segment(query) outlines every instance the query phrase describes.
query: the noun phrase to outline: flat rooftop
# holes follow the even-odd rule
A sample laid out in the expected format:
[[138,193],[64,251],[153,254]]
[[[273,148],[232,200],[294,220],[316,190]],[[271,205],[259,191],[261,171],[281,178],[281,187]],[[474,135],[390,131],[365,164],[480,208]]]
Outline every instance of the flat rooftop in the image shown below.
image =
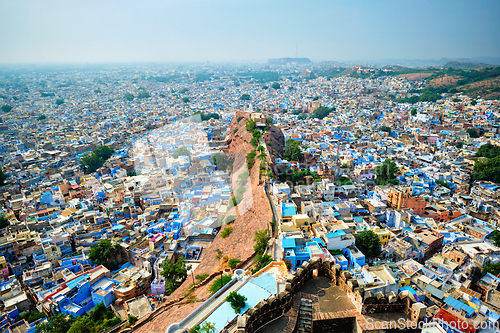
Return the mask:
[[142,297],[137,298],[127,302],[128,308],[128,313],[132,316],[134,316],[140,319],[148,314],[152,311],[151,307],[146,297],[142,295]]

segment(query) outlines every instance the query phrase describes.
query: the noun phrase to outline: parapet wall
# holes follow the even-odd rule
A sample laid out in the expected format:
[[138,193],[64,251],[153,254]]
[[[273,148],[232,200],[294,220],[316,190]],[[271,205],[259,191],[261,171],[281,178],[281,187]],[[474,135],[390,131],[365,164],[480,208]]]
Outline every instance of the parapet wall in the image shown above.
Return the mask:
[[[313,332],[330,332],[334,328],[359,326],[360,322],[364,320],[362,315],[386,312],[397,312],[404,313],[413,319],[412,306],[415,302],[414,296],[407,292],[402,292],[398,294],[391,292],[386,295],[380,292],[375,295],[370,292],[365,292],[363,288],[359,286],[357,280],[352,279],[352,274],[347,271],[341,271],[340,265],[335,264],[331,259],[327,259],[322,262],[320,258],[312,258],[308,262],[304,262],[294,275],[289,276],[285,285],[285,290],[277,295],[273,295],[249,309],[237,319],[237,333],[253,333],[267,323],[281,316],[292,307],[294,297],[312,276],[322,276],[330,278],[334,284],[339,286],[346,294],[357,310],[343,311],[336,313],[313,315]],[[291,328],[287,326],[287,331],[294,332]],[[363,331],[369,331],[366,327]]]

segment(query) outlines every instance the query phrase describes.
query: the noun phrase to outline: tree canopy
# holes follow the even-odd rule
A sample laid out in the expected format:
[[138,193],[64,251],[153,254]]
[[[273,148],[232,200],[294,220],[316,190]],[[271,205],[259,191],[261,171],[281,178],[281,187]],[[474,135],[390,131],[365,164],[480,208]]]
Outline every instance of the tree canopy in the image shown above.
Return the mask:
[[2,167],[0,165],[0,186],[3,186],[4,185],[6,180],[7,180],[7,176],[3,171]]
[[482,145],[478,150],[476,154],[476,157],[480,157],[493,158],[499,156],[500,156],[500,146],[493,145],[489,143]]
[[165,286],[166,290],[169,295],[174,292],[181,283],[186,279],[188,270],[191,269],[191,265],[186,265],[185,262],[184,257],[181,257],[174,263],[168,260],[164,261],[162,268],[163,269],[160,274],[165,278],[166,282]]
[[57,99],[55,103],[57,104],[55,105],[60,105],[64,104],[64,100],[60,98],[58,99]]
[[190,152],[187,148],[186,146],[182,146],[175,149],[172,155],[173,158],[178,158],[180,156],[190,156]]
[[311,118],[315,118],[322,119],[328,116],[331,112],[335,111],[335,109],[334,107],[330,108],[323,106],[321,106],[314,110],[311,116]]
[[479,135],[477,130],[473,128],[469,128],[468,130],[467,128],[467,132],[471,138],[479,138]]
[[386,159],[381,165],[377,166],[375,173],[377,177],[375,181],[377,185],[385,185],[390,184],[397,185],[399,182],[396,177],[399,171],[395,162],[393,162],[389,159]]
[[278,83],[276,82],[274,83],[270,86],[274,89],[276,89],[276,90],[281,88],[281,85]]
[[366,230],[359,233],[355,236],[355,245],[366,257],[371,258],[375,258],[381,255],[381,244],[379,238],[376,233],[371,230]]
[[211,119],[219,119],[220,117],[218,113],[205,113],[201,111],[198,111],[192,114],[194,115],[191,117],[191,121],[196,122],[205,121]]
[[499,247],[500,245],[500,231],[496,229],[491,233],[491,239],[495,245],[495,246]]
[[45,115],[41,115],[36,119],[39,121],[45,120],[46,118],[46,116]]
[[231,291],[227,297],[226,296],[226,301],[230,303],[231,307],[235,310],[235,313],[239,314],[241,309],[245,307],[246,300],[247,300],[246,296],[239,294],[235,291],[232,292]]
[[481,146],[476,154],[476,157],[480,157],[475,160],[474,168],[472,174],[472,180],[481,180],[492,181],[496,183],[500,182],[500,147],[489,144],[490,143]]
[[133,101],[135,97],[134,95],[130,93],[126,93],[124,96],[124,99],[128,101]]
[[85,173],[88,174],[94,172],[99,168],[103,166],[105,161],[111,157],[114,151],[114,149],[107,146],[100,146],[94,150],[91,154],[88,154],[82,157],[80,164]]
[[474,181],[479,180],[491,181],[496,183],[500,183],[500,156],[496,156],[498,157],[491,158],[483,162],[479,159],[475,160],[474,169],[472,173],[472,178]]
[[270,236],[268,230],[263,230],[259,231],[256,231],[254,237],[254,250],[258,255],[262,255],[265,251],[270,238]]
[[7,104],[6,104],[1,107],[2,111],[6,113],[12,110],[13,107]]
[[114,243],[109,239],[104,239],[95,244],[92,246],[89,254],[89,258],[93,263],[104,266],[111,271],[116,270],[119,266],[117,259],[120,254],[120,246],[118,243]]
[[234,160],[234,159],[229,157],[227,154],[221,153],[215,153],[213,157],[213,162],[216,166],[218,170],[222,170],[224,171],[228,169],[229,168],[230,170],[233,164]]
[[36,326],[35,333],[66,333],[70,330],[71,326],[75,321],[74,317],[63,314],[58,314],[54,316],[49,318],[48,317],[48,322],[39,324]]
[[8,227],[10,224],[8,220],[5,216],[0,216],[0,229],[2,229]]
[[208,322],[203,322],[205,323],[196,326],[192,328],[189,332],[190,333],[216,333],[216,329],[214,325],[212,323]]
[[249,100],[251,99],[249,94],[242,94],[240,98],[242,100]]
[[139,99],[150,98],[151,96],[148,92],[142,91],[144,92],[140,92],[137,97]]
[[379,132],[380,131],[386,132],[390,134],[391,132],[391,128],[387,126],[382,126],[379,128]]
[[300,142],[292,139],[288,139],[285,144],[283,157],[285,160],[292,161],[301,161],[302,157],[300,147]]
[[229,274],[225,274],[221,276],[213,280],[213,281],[209,288],[209,292],[213,295],[225,285],[231,281],[232,277],[233,276]]

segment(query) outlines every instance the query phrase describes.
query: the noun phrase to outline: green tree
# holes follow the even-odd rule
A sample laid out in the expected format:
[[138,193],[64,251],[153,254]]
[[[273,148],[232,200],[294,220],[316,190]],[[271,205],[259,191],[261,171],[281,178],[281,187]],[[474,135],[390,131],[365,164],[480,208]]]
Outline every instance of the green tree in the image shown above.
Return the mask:
[[187,148],[186,146],[182,146],[175,149],[172,155],[173,158],[178,158],[180,156],[190,156],[190,152]]
[[166,282],[166,290],[169,295],[175,291],[178,287],[187,277],[187,272],[191,269],[191,265],[186,265],[184,257],[181,257],[174,263],[168,260],[164,261],[162,268],[163,269],[160,274],[165,278]]
[[488,264],[483,268],[482,273],[483,276],[489,273],[495,276],[498,276],[496,275],[500,274],[500,263],[491,263],[493,264]]
[[391,132],[391,128],[387,126],[382,126],[379,128],[379,132],[380,131],[386,132],[390,134]]
[[486,159],[488,158],[480,158],[476,159],[473,170],[472,175],[472,180],[477,181],[475,180],[480,180],[491,181],[496,183],[500,183],[500,155],[492,158]]
[[0,186],[3,186],[5,183],[7,179],[7,176],[3,171],[2,167],[0,165]]
[[46,116],[45,115],[41,115],[36,119],[39,121],[45,120],[46,118]]
[[191,121],[196,122],[205,121],[211,119],[218,119],[220,118],[219,114],[215,113],[205,113],[201,111],[198,111],[192,114],[194,115],[191,117]]
[[8,227],[10,224],[8,220],[5,216],[0,216],[0,229],[2,229]]
[[476,129],[472,128],[468,128],[470,129],[467,129],[467,132],[471,138],[479,138],[479,136]]
[[226,171],[228,168],[231,169],[234,161],[234,158],[230,158],[227,154],[221,153],[215,153],[213,157],[213,162],[216,166],[218,170],[221,170]]
[[270,88],[266,85],[265,85],[261,87],[263,88],[261,89],[266,90]]
[[138,320],[138,318],[134,316],[128,315],[128,322],[129,322],[131,326],[135,325],[135,324]]
[[119,266],[117,259],[120,254],[120,245],[117,243],[112,243],[110,239],[104,239],[95,244],[92,246],[89,255],[89,259],[94,263],[98,265],[102,265],[111,271],[116,270]]
[[252,274],[254,274],[259,271],[273,261],[273,258],[268,254],[259,254],[255,257],[254,264],[255,262],[255,267],[251,270]]
[[114,149],[107,146],[100,146],[94,150],[93,153],[104,160],[106,160],[110,158],[114,152]]
[[231,281],[232,277],[230,274],[225,274],[213,281],[209,288],[209,292],[213,295],[214,294],[218,291],[225,285]]
[[377,177],[375,181],[377,185],[385,185],[390,184],[397,185],[399,182],[396,177],[399,171],[397,167],[395,162],[393,162],[389,159],[386,159],[381,165],[377,166],[375,173]]
[[32,323],[42,318],[43,318],[47,317],[45,313],[36,311],[35,312],[31,312],[25,311],[21,313],[19,317],[16,318],[16,322],[20,320],[25,320],[29,323]]
[[64,100],[60,98],[58,99],[56,99],[56,105],[60,105],[64,104]]
[[417,110],[418,109],[414,108],[412,109],[411,110],[411,115],[414,116],[417,114]]
[[482,145],[478,150],[476,154],[476,157],[480,157],[493,158],[500,156],[500,146],[493,145],[489,143]]
[[221,233],[221,237],[223,238],[227,238],[232,232],[233,228],[230,226],[226,227]]
[[491,239],[495,245],[495,246],[499,247],[500,245],[500,231],[496,229],[491,233]]
[[268,243],[270,239],[269,231],[267,230],[262,230],[260,231],[256,231],[254,237],[254,250],[258,255],[262,255],[265,251]]
[[130,93],[126,93],[124,96],[124,99],[128,101],[133,101],[135,97],[134,95]]
[[241,309],[245,307],[246,300],[247,300],[246,296],[239,294],[235,291],[232,292],[231,291],[227,297],[226,296],[226,301],[230,303],[231,307],[235,310],[235,313],[239,314]]
[[228,266],[232,269],[234,269],[240,262],[241,264],[241,260],[237,258],[231,258],[228,262]]
[[78,317],[75,322],[74,321],[67,332],[70,333],[91,333],[95,332],[95,324],[88,316],[85,315]]
[[35,333],[66,333],[70,330],[71,326],[76,320],[71,316],[67,316],[66,314],[58,314],[54,316],[49,318],[48,317],[48,322],[39,324],[36,326]]
[[277,90],[281,88],[280,84],[276,82],[277,83],[274,83],[270,86],[274,89]]
[[3,112],[7,113],[11,111],[13,107],[9,105],[6,104],[1,107],[1,108]]
[[196,326],[192,328],[189,332],[190,333],[215,333],[217,332],[215,327],[212,323],[208,322],[203,322],[205,323]]
[[84,155],[80,161],[80,165],[83,170],[87,174],[94,172],[99,168],[103,166],[104,162],[112,156],[114,149],[106,146],[100,146],[94,150],[91,154]]
[[88,174],[94,172],[104,164],[104,161],[96,155],[94,154],[88,154],[83,156],[80,163],[82,168],[86,174]]
[[323,119],[328,116],[331,112],[335,111],[335,107],[329,108],[322,106],[321,106],[314,110],[311,116],[311,118],[314,118]]
[[144,92],[140,92],[137,97],[139,99],[150,98],[151,96],[148,92],[142,91]]
[[292,139],[288,139],[285,144],[283,157],[285,160],[292,161],[300,161],[302,160],[302,156],[300,148],[300,142]]
[[307,119],[307,118],[306,114],[303,113],[299,115],[298,118],[299,120],[303,120]]
[[435,180],[436,184],[443,186],[447,188],[450,188],[450,186],[447,182],[440,180],[436,180],[436,182]]
[[256,122],[251,119],[247,119],[246,122],[245,126],[247,131],[249,132],[253,132],[253,131],[256,127]]
[[182,99],[183,103],[189,103],[189,101],[190,101],[188,97],[183,97]]
[[456,146],[458,149],[462,149],[463,147],[463,142],[457,142]]
[[243,100],[249,100],[251,99],[249,94],[244,94],[242,95],[241,95],[240,99]]
[[375,258],[381,255],[381,244],[379,238],[376,233],[371,230],[366,230],[359,233],[355,236],[355,245],[366,257],[371,258]]

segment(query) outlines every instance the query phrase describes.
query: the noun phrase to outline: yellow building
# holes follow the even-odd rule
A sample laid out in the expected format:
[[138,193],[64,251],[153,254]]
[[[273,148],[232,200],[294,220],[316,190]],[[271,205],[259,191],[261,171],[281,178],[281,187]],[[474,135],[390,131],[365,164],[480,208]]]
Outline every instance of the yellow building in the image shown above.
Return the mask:
[[0,256],[0,269],[2,269],[7,268],[7,265],[6,260],[4,256]]
[[304,214],[296,214],[298,215],[293,215],[292,218],[293,223],[299,228],[302,228],[304,224],[310,225],[310,219],[308,215]]
[[381,245],[384,246],[390,241],[391,237],[391,235],[389,231],[385,229],[377,227],[373,228],[375,229],[372,229],[377,235],[379,238]]

